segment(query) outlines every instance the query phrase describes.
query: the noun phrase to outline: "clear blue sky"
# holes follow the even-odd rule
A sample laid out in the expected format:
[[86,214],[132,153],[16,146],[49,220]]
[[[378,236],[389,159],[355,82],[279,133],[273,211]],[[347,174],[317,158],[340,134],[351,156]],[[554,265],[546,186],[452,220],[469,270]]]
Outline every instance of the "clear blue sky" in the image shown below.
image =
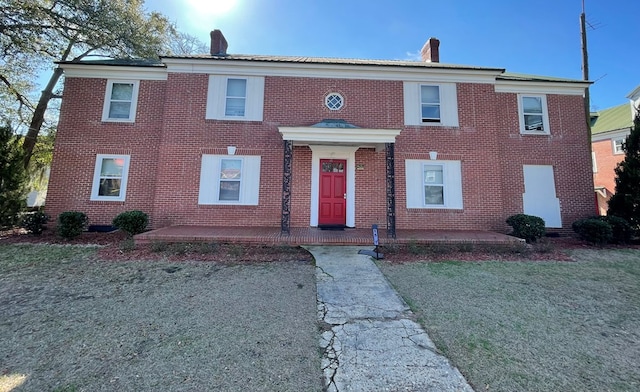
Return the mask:
[[[433,36],[440,39],[440,61],[446,63],[505,68],[510,72],[582,79],[579,17],[582,10],[582,0],[397,0],[393,1],[367,0],[146,0],[146,10],[160,11],[177,24],[178,29],[193,35],[208,44],[210,30],[221,29],[229,44],[228,52],[238,54],[290,55],[349,58],[417,60],[420,49],[426,40]],[[627,102],[626,95],[640,84],[640,52],[636,35],[640,19],[640,0],[585,0],[587,20],[593,28],[588,27],[590,79],[596,82],[591,89],[592,109],[603,109]]]

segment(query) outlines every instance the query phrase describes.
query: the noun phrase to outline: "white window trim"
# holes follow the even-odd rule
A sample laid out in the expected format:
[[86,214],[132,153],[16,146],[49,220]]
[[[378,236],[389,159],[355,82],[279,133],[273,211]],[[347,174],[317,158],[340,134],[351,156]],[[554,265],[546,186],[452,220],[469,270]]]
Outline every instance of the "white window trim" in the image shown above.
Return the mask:
[[[103,107],[102,120],[104,122],[135,122],[139,89],[140,80],[128,80],[120,79],[122,80],[109,79],[107,82],[104,101]],[[113,85],[118,83],[127,84],[132,84],[133,86],[131,105],[128,118],[110,118],[109,115]]]
[[[130,155],[97,154],[95,162],[91,194],[90,201],[111,201],[118,202],[125,201],[128,181],[128,174],[130,163]],[[121,181],[121,189],[119,197],[105,196],[100,196],[99,194],[102,163],[103,159],[124,159],[123,171]]]
[[[624,150],[622,148],[622,144],[624,144],[626,140],[626,137],[621,137],[623,138],[613,138],[612,141],[612,150],[614,155],[620,155],[624,154]],[[620,140],[621,142],[621,147],[619,151],[617,150],[616,145],[616,141],[617,141]]]
[[[433,160],[420,160],[406,159],[405,164],[406,198],[406,207],[409,209],[463,209],[461,161]],[[443,166],[443,187],[444,205],[431,205],[425,203],[425,198],[424,165]]]
[[319,192],[320,162],[321,159],[345,159],[347,163],[345,170],[347,177],[346,222],[346,227],[355,227],[355,211],[356,207],[355,202],[356,197],[355,174],[355,153],[359,147],[345,146],[317,145],[308,145],[312,151],[311,188],[310,226],[314,227],[318,226],[319,216],[319,202],[320,190]]
[[[447,200],[446,196],[447,192],[447,186],[446,182],[447,176],[447,169],[445,165],[440,163],[432,163],[429,161],[424,161],[421,166],[422,170],[422,198],[424,207],[429,208],[442,208],[446,206],[446,202]],[[443,204],[426,204],[425,186],[442,186],[443,192]],[[442,184],[428,184],[425,180],[425,176],[424,174],[425,170],[425,166],[437,166],[441,167],[442,171]]]
[[[447,127],[459,127],[459,121],[456,83],[411,82],[407,81],[403,82],[404,116],[404,125]],[[421,86],[436,86],[439,88],[440,110],[440,122],[422,122],[422,113],[421,90]]]
[[[260,173],[261,156],[217,155],[203,154],[201,161],[201,169],[198,204],[203,205],[258,205],[259,201]],[[237,201],[225,200],[219,200],[220,184],[221,180],[220,175],[221,161],[224,159],[238,159],[242,161],[241,165],[240,188],[240,199]]]
[[[520,128],[520,133],[528,135],[550,135],[551,132],[549,122],[548,109],[546,95],[542,94],[518,94],[518,108]],[[544,131],[533,131],[525,129],[525,124],[523,102],[524,97],[541,98],[542,110],[543,125]]]
[[[220,158],[220,167],[223,160],[233,160],[240,161],[240,177],[237,179],[225,179],[221,178],[219,174],[221,171],[219,170],[215,173],[218,173],[217,182],[215,185],[216,193],[214,194],[215,198],[216,204],[237,204],[243,201],[244,189],[243,185],[244,181],[243,175],[244,167],[244,161],[243,157],[229,156]],[[220,200],[220,185],[224,182],[234,182],[236,181],[240,181],[239,191],[239,195],[238,200]]]
[[[264,77],[252,76],[241,76],[209,75],[209,78],[205,119],[209,119],[233,121],[263,121],[264,93]],[[247,81],[245,95],[245,116],[226,116],[226,104],[228,79],[243,79]]]
[[[242,118],[246,117],[247,109],[247,96],[248,82],[246,78],[232,78],[230,77],[226,79],[225,94],[225,117],[238,117]],[[243,108],[243,115],[227,115],[228,101],[230,99],[242,99],[244,103]],[[229,95],[229,80],[245,80],[245,90],[243,96],[235,96]]]
[[[441,93],[441,89],[439,85],[429,84],[420,84],[420,122],[426,125],[431,124],[442,124],[442,106]],[[428,102],[424,103],[422,99],[422,87],[436,87],[438,90],[438,102]],[[428,105],[435,106],[437,105],[439,113],[439,117],[436,119],[429,119],[425,122],[425,117],[423,117],[422,109],[423,105]]]

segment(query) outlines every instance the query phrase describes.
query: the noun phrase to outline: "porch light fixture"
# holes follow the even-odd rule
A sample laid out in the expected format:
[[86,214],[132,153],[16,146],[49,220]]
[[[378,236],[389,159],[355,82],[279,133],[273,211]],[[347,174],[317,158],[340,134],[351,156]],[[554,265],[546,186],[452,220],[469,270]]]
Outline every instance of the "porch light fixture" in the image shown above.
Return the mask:
[[236,150],[236,146],[227,146],[227,151],[228,155],[235,155]]
[[429,154],[430,159],[432,160],[436,160],[437,158],[438,153],[435,151],[430,151]]

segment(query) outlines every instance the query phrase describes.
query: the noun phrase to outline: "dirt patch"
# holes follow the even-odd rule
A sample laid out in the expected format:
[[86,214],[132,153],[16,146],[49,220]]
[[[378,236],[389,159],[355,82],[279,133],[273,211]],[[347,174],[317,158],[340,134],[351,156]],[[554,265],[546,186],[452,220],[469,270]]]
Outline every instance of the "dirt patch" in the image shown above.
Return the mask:
[[143,245],[135,245],[132,239],[127,237],[126,233],[118,231],[108,232],[85,232],[73,239],[67,240],[50,231],[45,231],[41,235],[35,236],[27,233],[23,230],[14,230],[10,231],[0,232],[0,244],[47,244],[70,245],[98,245],[97,258],[107,261],[142,261],[149,260],[184,261],[195,260],[206,262],[236,263],[241,262],[274,262],[301,261],[312,262],[312,256],[306,251],[300,247],[282,245],[268,246],[241,244],[197,243],[158,243]]

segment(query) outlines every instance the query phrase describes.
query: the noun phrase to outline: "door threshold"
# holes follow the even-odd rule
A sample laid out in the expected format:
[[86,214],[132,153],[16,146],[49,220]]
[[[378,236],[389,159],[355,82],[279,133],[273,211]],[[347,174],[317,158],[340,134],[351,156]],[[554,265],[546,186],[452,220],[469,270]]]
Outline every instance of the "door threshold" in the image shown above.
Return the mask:
[[330,230],[341,231],[345,229],[346,227],[346,225],[317,225],[318,229],[323,230]]

